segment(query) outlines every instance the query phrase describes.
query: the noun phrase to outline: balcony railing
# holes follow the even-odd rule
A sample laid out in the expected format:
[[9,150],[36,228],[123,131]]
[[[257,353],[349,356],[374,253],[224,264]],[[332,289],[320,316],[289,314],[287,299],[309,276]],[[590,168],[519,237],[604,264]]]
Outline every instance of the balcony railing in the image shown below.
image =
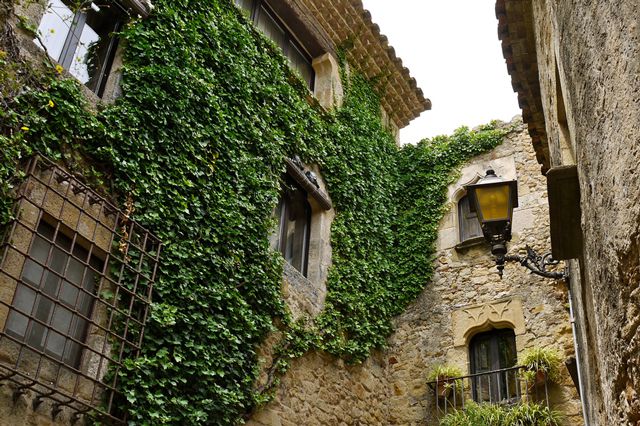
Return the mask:
[[524,402],[535,402],[548,407],[549,403],[548,385],[546,375],[540,373],[533,379],[529,380],[524,376],[525,368],[521,366],[507,368],[430,382],[428,384],[434,395],[434,404],[438,415],[446,414],[453,409],[463,409],[467,401],[505,405],[514,405]]

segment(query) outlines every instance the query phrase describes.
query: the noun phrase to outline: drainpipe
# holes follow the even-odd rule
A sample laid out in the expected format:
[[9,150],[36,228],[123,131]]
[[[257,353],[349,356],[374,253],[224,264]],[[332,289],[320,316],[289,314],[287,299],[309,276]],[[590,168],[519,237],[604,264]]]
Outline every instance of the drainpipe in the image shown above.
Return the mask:
[[570,320],[572,328],[573,341],[574,345],[574,349],[576,357],[576,366],[578,378],[578,384],[582,411],[584,423],[585,426],[589,426],[588,417],[586,412],[585,395],[582,378],[581,372],[581,368],[580,353],[578,349],[578,346],[575,320],[573,308],[572,295],[569,287],[568,294],[570,314]]

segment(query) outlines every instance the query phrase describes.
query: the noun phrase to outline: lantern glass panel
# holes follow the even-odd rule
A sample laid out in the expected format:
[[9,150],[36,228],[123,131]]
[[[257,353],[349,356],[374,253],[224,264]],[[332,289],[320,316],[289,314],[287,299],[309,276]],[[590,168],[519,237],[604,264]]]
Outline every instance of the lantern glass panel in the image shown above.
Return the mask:
[[510,197],[510,188],[508,184],[504,185],[480,186],[475,189],[478,206],[483,221],[509,220],[509,212],[511,204]]

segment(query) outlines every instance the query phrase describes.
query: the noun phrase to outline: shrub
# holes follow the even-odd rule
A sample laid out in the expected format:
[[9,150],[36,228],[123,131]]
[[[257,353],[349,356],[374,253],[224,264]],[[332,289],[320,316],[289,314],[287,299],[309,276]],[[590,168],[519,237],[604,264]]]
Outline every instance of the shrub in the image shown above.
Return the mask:
[[511,408],[493,404],[479,404],[472,402],[468,402],[463,409],[457,410],[443,417],[440,423],[441,426],[560,426],[562,422],[561,414],[539,404],[531,403],[523,403]]

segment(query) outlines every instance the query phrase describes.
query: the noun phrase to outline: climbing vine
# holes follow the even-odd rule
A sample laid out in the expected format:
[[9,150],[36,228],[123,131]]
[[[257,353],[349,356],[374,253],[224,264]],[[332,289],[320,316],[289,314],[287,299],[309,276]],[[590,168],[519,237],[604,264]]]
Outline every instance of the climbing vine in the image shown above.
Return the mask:
[[[61,77],[59,68],[35,71],[11,54],[5,39],[0,48],[0,81],[13,81],[20,90],[3,90],[0,117],[0,226],[11,220],[12,190],[20,178],[18,162],[37,150],[81,173],[96,187],[121,200],[131,197],[136,220],[164,241],[161,265],[141,357],[126,360],[119,380],[125,398],[120,403],[134,424],[234,424],[265,398],[253,386],[259,374],[256,351],[263,339],[278,326],[286,335],[279,359],[289,359],[312,349],[323,350],[355,363],[366,358],[372,349],[382,347],[391,330],[391,321],[428,283],[438,223],[442,215],[446,189],[457,166],[468,159],[499,144],[506,131],[488,125],[474,132],[462,127],[450,137],[439,137],[399,149],[379,118],[380,101],[368,81],[354,71],[347,81],[344,105],[330,114],[309,103],[307,87],[294,75],[275,46],[256,31],[229,0],[156,0],[150,18],[131,22],[120,34],[126,45],[121,98],[95,113],[87,104],[76,81]],[[269,249],[268,237],[275,223],[270,215],[277,200],[285,157],[295,154],[321,166],[336,212],[331,239],[333,253],[325,310],[313,324],[292,324],[281,296],[282,258]]]

